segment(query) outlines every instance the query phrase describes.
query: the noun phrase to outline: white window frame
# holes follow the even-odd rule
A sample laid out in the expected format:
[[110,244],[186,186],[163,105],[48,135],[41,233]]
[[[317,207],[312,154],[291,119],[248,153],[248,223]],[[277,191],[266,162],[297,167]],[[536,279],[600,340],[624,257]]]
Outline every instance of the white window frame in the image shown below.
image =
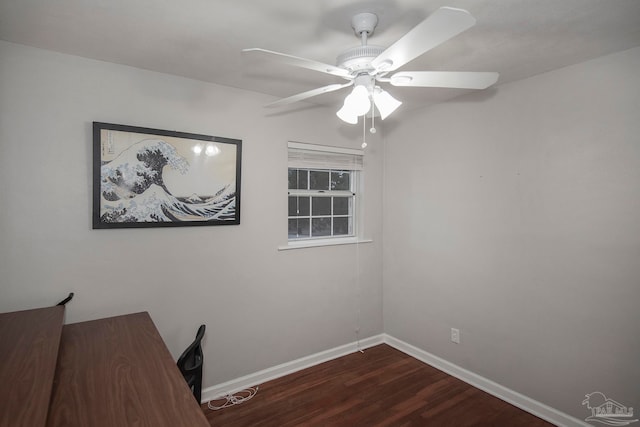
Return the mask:
[[311,144],[290,141],[288,145],[288,168],[315,170],[346,170],[351,171],[351,190],[341,190],[327,191],[323,193],[317,190],[288,190],[288,195],[299,195],[313,197],[348,195],[354,199],[351,214],[352,222],[352,234],[344,236],[327,236],[291,239],[287,238],[287,246],[279,246],[279,250],[334,245],[353,244],[368,241],[359,238],[361,229],[363,192],[364,150]]

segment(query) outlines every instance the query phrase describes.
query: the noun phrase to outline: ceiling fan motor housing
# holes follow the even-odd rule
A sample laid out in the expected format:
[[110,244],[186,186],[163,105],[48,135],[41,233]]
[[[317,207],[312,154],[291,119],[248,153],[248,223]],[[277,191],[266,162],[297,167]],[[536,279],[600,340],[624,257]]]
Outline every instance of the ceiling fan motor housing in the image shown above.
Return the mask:
[[380,46],[368,45],[359,46],[348,49],[337,57],[337,66],[339,67],[348,69],[356,72],[374,70],[371,65],[371,61],[383,52],[386,49]]

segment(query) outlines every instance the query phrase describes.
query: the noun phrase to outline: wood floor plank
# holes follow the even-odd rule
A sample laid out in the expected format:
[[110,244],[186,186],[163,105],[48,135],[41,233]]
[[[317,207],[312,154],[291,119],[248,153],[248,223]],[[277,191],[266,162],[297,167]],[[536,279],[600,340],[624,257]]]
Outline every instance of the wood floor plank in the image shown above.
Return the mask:
[[515,407],[413,358],[385,344],[369,348],[363,353],[358,352],[261,384],[257,395],[246,403],[215,411],[208,409],[206,403],[202,407],[211,426],[239,427],[258,426],[264,427],[307,426],[434,426],[479,427],[492,426],[525,427],[547,427],[551,424]]

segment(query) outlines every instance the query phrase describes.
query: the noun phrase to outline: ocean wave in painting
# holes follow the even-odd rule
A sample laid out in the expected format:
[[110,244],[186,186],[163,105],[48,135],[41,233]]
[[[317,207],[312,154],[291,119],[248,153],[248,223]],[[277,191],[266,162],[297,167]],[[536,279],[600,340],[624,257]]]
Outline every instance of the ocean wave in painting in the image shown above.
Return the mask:
[[226,184],[213,195],[205,195],[193,194],[185,196],[173,196],[164,183],[162,173],[166,166],[184,174],[189,170],[189,164],[186,159],[179,155],[174,147],[162,140],[148,138],[133,145],[121,153],[113,160],[101,166],[101,221],[111,223],[134,222],[186,222],[190,221],[235,220],[236,192],[233,183]]

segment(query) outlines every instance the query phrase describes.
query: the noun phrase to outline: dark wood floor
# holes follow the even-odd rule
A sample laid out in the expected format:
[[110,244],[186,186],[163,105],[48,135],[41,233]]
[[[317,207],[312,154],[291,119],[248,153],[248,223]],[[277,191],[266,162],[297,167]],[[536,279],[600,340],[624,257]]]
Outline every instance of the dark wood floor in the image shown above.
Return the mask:
[[216,411],[209,410],[206,404],[201,406],[212,426],[353,426],[447,426],[466,427],[477,426],[540,427],[553,425],[542,420],[384,344],[369,349],[333,360],[260,385],[258,393],[250,400],[242,404]]

